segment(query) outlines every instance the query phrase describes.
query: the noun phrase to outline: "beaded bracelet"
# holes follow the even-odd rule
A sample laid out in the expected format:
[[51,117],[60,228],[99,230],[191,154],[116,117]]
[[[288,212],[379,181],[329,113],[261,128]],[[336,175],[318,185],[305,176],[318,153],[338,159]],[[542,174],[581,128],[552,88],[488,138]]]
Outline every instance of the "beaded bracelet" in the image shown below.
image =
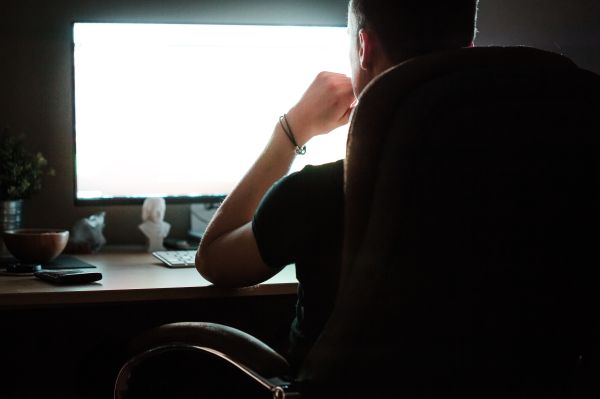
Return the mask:
[[292,143],[294,145],[296,154],[300,155],[304,155],[306,152],[306,144],[301,147],[298,145],[293,134],[288,121],[287,119],[287,115],[283,114],[279,119],[280,124],[285,133]]

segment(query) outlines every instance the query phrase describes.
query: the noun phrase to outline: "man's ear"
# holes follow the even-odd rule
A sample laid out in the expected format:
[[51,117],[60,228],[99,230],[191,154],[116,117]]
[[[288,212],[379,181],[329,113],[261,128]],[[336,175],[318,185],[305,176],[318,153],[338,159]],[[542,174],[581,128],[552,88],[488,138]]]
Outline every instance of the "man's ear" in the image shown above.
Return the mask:
[[369,32],[364,29],[360,29],[358,33],[359,43],[359,47],[358,52],[360,65],[361,69],[365,70],[369,70],[372,66],[373,62],[373,37]]

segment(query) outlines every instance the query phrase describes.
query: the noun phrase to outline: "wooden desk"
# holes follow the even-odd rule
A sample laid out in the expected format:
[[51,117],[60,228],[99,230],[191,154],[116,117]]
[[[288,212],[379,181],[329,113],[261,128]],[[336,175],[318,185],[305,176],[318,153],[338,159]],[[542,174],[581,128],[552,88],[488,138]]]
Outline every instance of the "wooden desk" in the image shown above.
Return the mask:
[[296,293],[297,285],[294,266],[289,266],[266,282],[255,286],[237,289],[217,288],[201,277],[195,268],[168,268],[150,254],[131,251],[127,252],[110,252],[91,255],[77,255],[80,259],[98,267],[93,270],[103,273],[103,279],[96,283],[66,286],[57,286],[30,276],[8,276],[0,275],[0,307],[35,307],[39,306],[94,303],[129,302],[159,300],[178,300],[209,298],[219,298],[270,295],[287,295]]
[[104,277],[97,283],[73,286],[57,286],[30,276],[0,276],[0,351],[3,360],[0,364],[0,399],[20,398],[102,399],[112,397],[112,386],[117,373],[125,358],[125,348],[130,339],[146,329],[165,323],[180,321],[207,321],[225,324],[243,330],[275,347],[286,341],[295,308],[297,283],[293,266],[286,268],[267,282],[256,286],[238,289],[223,289],[215,287],[202,278],[194,268],[169,269],[150,255],[139,251],[113,252],[79,256],[82,261],[95,265]]

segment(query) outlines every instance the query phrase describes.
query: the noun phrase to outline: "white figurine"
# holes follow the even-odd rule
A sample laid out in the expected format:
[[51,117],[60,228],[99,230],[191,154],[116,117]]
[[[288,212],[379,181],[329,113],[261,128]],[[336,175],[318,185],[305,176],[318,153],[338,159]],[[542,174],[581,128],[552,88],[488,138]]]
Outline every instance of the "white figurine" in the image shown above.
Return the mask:
[[71,250],[87,252],[97,252],[102,246],[106,244],[106,240],[103,234],[103,230],[105,225],[105,218],[106,212],[102,211],[100,212],[89,216],[89,217],[78,220],[71,229],[71,233],[69,239],[69,244],[72,246]]
[[142,207],[142,218],[143,222],[138,226],[147,238],[147,252],[152,252],[161,250],[165,250],[163,243],[164,238],[168,235],[171,227],[169,223],[163,221],[166,207],[164,198],[146,198]]

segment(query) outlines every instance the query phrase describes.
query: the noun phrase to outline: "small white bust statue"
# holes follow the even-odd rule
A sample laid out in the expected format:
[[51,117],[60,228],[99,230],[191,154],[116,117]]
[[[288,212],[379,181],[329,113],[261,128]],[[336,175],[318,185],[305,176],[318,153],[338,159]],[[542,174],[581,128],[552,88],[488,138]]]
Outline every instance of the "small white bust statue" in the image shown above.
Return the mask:
[[164,250],[163,241],[170,231],[170,224],[163,221],[166,207],[164,198],[146,198],[142,207],[142,218],[143,222],[138,226],[139,228],[147,238],[147,251],[150,252]]

